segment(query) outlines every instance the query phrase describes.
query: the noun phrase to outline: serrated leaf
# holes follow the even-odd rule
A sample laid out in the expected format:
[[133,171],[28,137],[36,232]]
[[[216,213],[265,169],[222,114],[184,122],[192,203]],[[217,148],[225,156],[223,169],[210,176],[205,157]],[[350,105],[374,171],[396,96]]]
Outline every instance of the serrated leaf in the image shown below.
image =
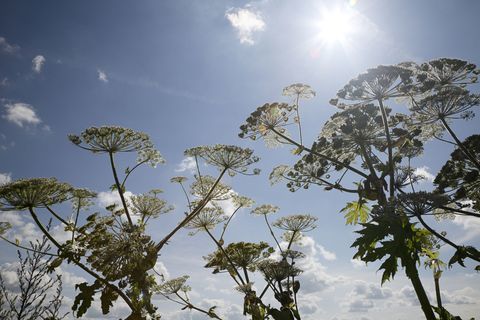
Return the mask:
[[348,202],[346,206],[340,211],[345,212],[346,224],[355,225],[359,222],[364,223],[368,220],[370,210],[366,204],[366,202],[362,200],[357,201]]

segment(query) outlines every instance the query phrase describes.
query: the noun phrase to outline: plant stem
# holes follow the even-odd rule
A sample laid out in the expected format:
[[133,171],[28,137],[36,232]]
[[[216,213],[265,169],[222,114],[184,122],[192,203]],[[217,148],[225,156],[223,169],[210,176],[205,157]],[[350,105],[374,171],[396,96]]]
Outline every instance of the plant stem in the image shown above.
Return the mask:
[[[118,293],[119,296],[125,301],[132,311],[135,311],[136,309],[132,302],[126,294],[116,286],[110,283],[99,275],[90,269],[77,259],[70,257],[69,259],[82,269],[89,274],[94,278]],[[29,211],[32,217],[37,225],[45,236],[57,247],[60,252],[63,251],[63,247],[54,239],[39,220],[37,216],[32,207],[28,207]]]
[[118,193],[119,193],[121,200],[123,206],[130,226],[133,226],[133,222],[130,216],[127,204],[123,194],[123,186],[120,184],[118,176],[116,171],[114,161],[113,154],[114,153],[110,152],[109,153],[110,162],[114,178]]
[[476,166],[479,171],[480,169],[480,163],[467,149],[464,145],[458,138],[454,132],[443,117],[439,117],[442,123],[446,129],[455,141],[457,145],[468,159]]
[[46,205],[44,205],[47,210],[56,218],[61,222],[66,225],[68,225],[68,222],[67,222],[52,210],[49,206],[45,204]]
[[48,252],[38,251],[31,248],[26,247],[18,244],[0,235],[0,239],[1,239],[21,249],[44,255],[47,255],[56,257],[60,256],[57,254],[50,253]]
[[387,113],[386,112],[382,99],[378,99],[385,131],[386,139],[387,139],[388,155],[389,168],[390,184],[389,186],[390,198],[394,199],[393,198],[395,193],[394,172],[393,156],[392,145],[388,123]]
[[240,206],[236,208],[230,216],[226,223],[225,224],[222,231],[220,238],[220,240],[223,240],[223,237],[229,224],[233,217],[242,206]]
[[298,122],[299,131],[300,145],[304,146],[303,145],[302,133],[301,122],[299,112],[299,94],[297,94],[296,103],[296,110]]
[[[227,260],[228,262],[235,272],[235,273],[238,277],[242,285],[245,285],[245,283],[242,277],[238,271],[235,265],[223,247],[215,238],[210,232],[208,229],[209,228],[204,228],[207,233],[210,237],[212,239],[223,254]],[[232,276],[232,277],[239,286],[240,284],[236,279],[236,278]]]
[[200,202],[192,211],[192,212],[185,217],[174,229],[157,244],[155,247],[158,253],[162,248],[174,234],[188,223],[192,219],[199,214],[202,209],[208,204],[209,198],[227,170],[227,168],[224,168],[211,188],[205,197]]
[[434,313],[431,306],[427,295],[421,282],[415,262],[410,257],[406,257],[408,258],[402,260],[405,262],[406,273],[408,277],[409,277],[411,281],[422,309],[427,320],[436,320]]
[[[426,229],[431,233],[435,235],[435,236],[443,241],[453,247],[457,250],[461,247],[459,246],[443,236],[437,232],[428,225],[426,224],[421,215],[416,215],[417,218],[423,226]],[[480,257],[476,257],[472,255],[468,252],[466,252],[466,255],[473,260],[480,262]]]
[[312,149],[305,147],[288,137],[279,132],[274,128],[270,128],[274,133],[278,135],[283,139],[296,146],[314,155],[346,168],[356,173],[364,178],[368,179],[368,175],[361,171],[349,165],[343,163],[334,158],[328,156],[317,152],[312,150]]
[[267,216],[268,215],[264,214],[264,218],[269,230],[281,253],[283,253],[283,251],[277,239],[274,234],[268,221]]

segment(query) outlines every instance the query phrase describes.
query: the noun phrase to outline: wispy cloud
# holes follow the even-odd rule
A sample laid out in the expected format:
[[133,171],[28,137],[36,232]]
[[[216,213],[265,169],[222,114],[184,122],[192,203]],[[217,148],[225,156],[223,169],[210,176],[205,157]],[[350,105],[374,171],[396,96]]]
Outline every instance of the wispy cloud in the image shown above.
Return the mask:
[[109,80],[106,73],[102,70],[101,69],[97,69],[98,79],[99,80],[103,82],[108,83],[109,81]]
[[2,37],[0,37],[0,51],[7,53],[12,54],[18,51],[19,50],[19,46],[14,44],[11,44],[7,42],[6,38]]
[[32,60],[32,70],[37,73],[40,73],[46,61],[45,57],[42,55],[36,55]]
[[6,112],[2,117],[7,120],[23,128],[26,125],[36,125],[42,122],[36,113],[32,105],[27,104],[18,102],[19,103],[9,103],[5,104]]
[[248,6],[244,8],[232,8],[226,11],[225,16],[233,27],[237,30],[237,34],[241,44],[253,45],[255,42],[253,38],[254,33],[259,32],[264,30],[266,25],[260,13],[254,11]]

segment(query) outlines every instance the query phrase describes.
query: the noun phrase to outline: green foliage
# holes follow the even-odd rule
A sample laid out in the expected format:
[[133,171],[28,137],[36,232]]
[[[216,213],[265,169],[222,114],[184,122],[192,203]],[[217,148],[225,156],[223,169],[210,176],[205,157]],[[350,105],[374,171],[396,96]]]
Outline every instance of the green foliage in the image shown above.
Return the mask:
[[118,294],[118,293],[113,290],[109,287],[104,287],[102,291],[101,290],[101,295],[100,297],[102,313],[104,314],[108,314],[110,310],[110,306],[111,308],[113,306],[113,302],[117,300],[119,295]]
[[[76,295],[72,309],[76,313],[76,317],[82,317],[87,311],[90,307],[93,300],[94,300],[94,296],[99,289],[102,288],[102,284],[98,281],[95,281],[91,286],[86,282],[81,283],[74,286],[80,292]],[[102,307],[103,309],[103,304]]]
[[366,201],[360,200],[356,201],[348,202],[346,206],[340,212],[346,212],[344,216],[346,220],[346,224],[355,225],[359,222],[363,224],[368,220],[370,210],[368,206],[366,205]]

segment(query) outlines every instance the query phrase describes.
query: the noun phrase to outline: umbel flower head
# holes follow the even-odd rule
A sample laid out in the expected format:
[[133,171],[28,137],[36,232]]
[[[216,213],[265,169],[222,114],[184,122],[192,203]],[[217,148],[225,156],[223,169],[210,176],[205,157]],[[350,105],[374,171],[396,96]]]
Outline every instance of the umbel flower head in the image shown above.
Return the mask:
[[424,92],[433,89],[439,89],[448,86],[458,86],[462,87],[468,84],[475,83],[478,81],[478,75],[480,72],[476,65],[463,60],[447,58],[438,58],[440,59],[435,59],[422,64],[416,69],[416,76],[420,92]]
[[[411,86],[413,71],[409,68],[405,67],[406,63],[402,63],[397,65],[379,66],[375,68],[369,69],[364,73],[349,81],[350,82],[337,92],[337,98],[331,100],[330,103],[342,109],[346,108],[349,105],[353,106],[378,100],[383,100],[395,97],[401,97],[405,95],[405,91]],[[339,99],[350,101],[349,103],[340,102]]]
[[255,140],[258,138],[262,138],[268,147],[275,147],[288,142],[278,135],[275,131],[283,135],[288,137],[289,135],[286,129],[287,126],[298,121],[294,115],[295,108],[285,103],[273,103],[269,104],[267,103],[260,107],[255,111],[246,119],[246,123],[240,126],[239,138],[248,138]]
[[93,205],[93,198],[96,198],[97,194],[94,192],[87,189],[82,188],[80,189],[76,189],[72,190],[71,195],[71,201],[74,212],[75,211],[80,210],[78,209],[83,208],[85,209]]
[[296,97],[304,99],[310,99],[316,95],[315,91],[308,85],[300,83],[296,83],[288,86],[283,89],[283,95],[286,96]]
[[180,184],[186,181],[187,179],[186,177],[182,176],[174,176],[176,177],[172,177],[170,180],[171,183],[178,183]]
[[[221,170],[227,169],[230,175],[235,175],[235,173],[246,173],[250,165],[259,161],[259,158],[253,155],[253,150],[232,145],[226,145],[218,144],[211,146],[201,146],[188,149],[184,152],[185,156],[192,157],[199,157],[205,160],[207,163],[217,167]],[[253,173],[258,174],[259,173],[258,168]]]
[[104,126],[100,127],[91,127],[82,132],[80,136],[72,134],[68,136],[69,140],[76,145],[84,149],[97,153],[138,152],[138,162],[147,162],[153,166],[160,163],[164,163],[164,160],[158,151],[154,147],[148,135],[142,132],[138,132],[131,129],[115,126]]
[[153,218],[157,217],[161,214],[166,213],[173,210],[173,206],[168,205],[166,201],[153,196],[149,194],[142,194],[144,195],[132,196],[131,199],[131,205],[133,213],[141,215],[143,217],[153,217]]
[[59,182],[54,178],[34,178],[30,179],[20,179],[0,186],[0,210],[20,210],[28,208],[49,206],[53,204],[63,202],[67,200],[71,197],[71,192],[73,189],[69,184]]
[[420,191],[422,192],[411,193],[407,193],[398,195],[398,204],[407,214],[415,216],[422,215],[428,213],[432,211],[436,208],[440,206],[445,206],[449,200],[447,196],[442,194],[437,194],[428,192]]
[[233,194],[235,195],[232,195],[232,201],[235,207],[241,207],[246,208],[251,207],[254,205],[255,201],[245,196],[241,196],[237,194]]
[[188,280],[189,276],[185,275],[180,277],[169,280],[157,286],[156,291],[164,295],[169,295],[177,293],[180,291],[184,291],[182,289],[185,285],[186,281]]
[[303,271],[295,267],[288,262],[284,259],[277,261],[271,259],[267,259],[258,264],[258,268],[262,273],[267,280],[271,281],[275,281],[280,282],[290,277],[294,277],[299,275]]
[[297,215],[293,215],[285,217],[280,218],[273,223],[274,226],[280,229],[293,232],[305,232],[310,231],[316,228],[316,224],[317,218],[310,215],[302,214]]
[[279,209],[279,207],[277,206],[272,205],[268,204],[264,204],[254,208],[251,212],[252,214],[257,215],[267,215],[272,213],[276,213]]
[[480,104],[480,95],[476,94],[470,94],[468,90],[451,86],[443,88],[437,92],[428,96],[427,97],[412,105],[411,110],[423,124],[433,123],[441,119],[457,119],[461,118],[466,119],[472,118],[474,114],[471,108]]
[[[190,190],[191,194],[201,199],[205,198],[215,183],[216,179],[213,177],[208,175],[204,175],[194,181],[191,186]],[[219,182],[211,194],[209,200],[228,200],[231,196],[231,188],[223,183]]]
[[[225,254],[223,251],[219,249],[203,258],[208,261],[205,267],[208,268],[214,268],[213,274],[223,270],[227,270],[233,272],[233,270],[229,262],[233,263],[235,267],[245,268],[253,272],[256,270],[258,264],[264,259],[268,257],[273,253],[274,249],[264,242],[255,243],[245,242],[238,242],[234,243],[231,243],[224,248]],[[230,261],[227,260],[225,253],[229,257]]]
[[219,224],[227,220],[228,218],[220,207],[216,206],[211,207],[206,207],[201,210],[199,214],[197,214],[194,218],[189,221],[185,227],[189,229],[195,229],[200,231],[207,229],[212,229]]

